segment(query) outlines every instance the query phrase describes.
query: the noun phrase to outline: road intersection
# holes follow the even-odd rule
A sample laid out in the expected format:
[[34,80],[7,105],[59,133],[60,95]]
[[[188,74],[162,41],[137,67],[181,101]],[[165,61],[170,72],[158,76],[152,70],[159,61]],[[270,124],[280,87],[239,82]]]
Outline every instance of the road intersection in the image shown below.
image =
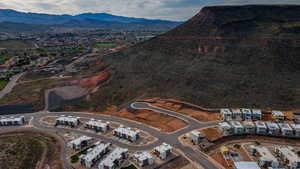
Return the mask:
[[[113,116],[106,115],[100,114],[94,114],[79,112],[55,112],[43,111],[24,115],[26,119],[30,120],[30,125],[34,128],[45,132],[56,133],[68,133],[72,132],[77,134],[91,136],[95,138],[100,139],[106,142],[109,142],[118,146],[123,147],[136,151],[149,150],[165,142],[171,145],[175,148],[179,150],[191,161],[202,167],[198,168],[213,169],[218,169],[218,167],[203,154],[195,151],[191,148],[183,145],[179,142],[178,137],[182,135],[195,129],[203,128],[211,126],[216,125],[216,122],[204,123],[198,121],[190,117],[177,113],[173,111],[157,107],[145,102],[133,102],[130,106],[135,109],[146,109],[161,113],[167,114],[183,120],[187,122],[188,126],[172,133],[165,133],[147,125],[137,122]],[[77,130],[69,128],[58,128],[54,126],[47,125],[41,122],[41,118],[48,116],[59,116],[62,115],[74,116],[82,118],[92,118],[97,120],[101,120],[114,122],[119,123],[132,128],[137,128],[148,133],[157,139],[156,141],[148,145],[138,146],[130,145],[120,142],[117,140],[86,131],[82,130]],[[64,153],[65,159],[65,164],[66,168],[70,168],[66,155]]]

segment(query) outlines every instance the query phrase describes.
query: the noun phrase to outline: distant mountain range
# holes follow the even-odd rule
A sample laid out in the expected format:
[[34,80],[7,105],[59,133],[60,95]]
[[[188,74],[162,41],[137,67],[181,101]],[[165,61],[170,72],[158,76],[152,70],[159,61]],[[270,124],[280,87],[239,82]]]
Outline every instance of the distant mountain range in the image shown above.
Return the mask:
[[18,24],[25,24],[26,27],[32,27],[29,25],[40,25],[41,27],[50,26],[76,27],[82,27],[80,26],[89,27],[120,28],[126,28],[136,26],[143,27],[148,28],[146,27],[153,28],[164,28],[169,29],[175,27],[182,22],[169,21],[165,20],[155,20],[140,18],[117,16],[106,13],[85,13],[77,15],[56,15],[36,13],[29,13],[19,12],[14,10],[8,9],[0,9],[0,18],[1,26],[0,30],[3,30],[3,26],[10,27],[15,26],[19,27]]

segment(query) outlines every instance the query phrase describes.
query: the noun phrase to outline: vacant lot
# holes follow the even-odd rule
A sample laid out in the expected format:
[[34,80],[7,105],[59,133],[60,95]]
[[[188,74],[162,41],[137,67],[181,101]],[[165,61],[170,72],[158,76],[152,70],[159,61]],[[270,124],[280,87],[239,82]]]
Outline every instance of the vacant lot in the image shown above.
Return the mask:
[[38,110],[42,109],[44,104],[44,93],[45,89],[53,88],[58,85],[65,83],[62,81],[57,80],[53,79],[55,80],[46,80],[36,81],[28,83],[20,84],[14,87],[13,91],[0,100],[0,105],[15,104],[33,104],[35,109]]
[[28,169],[43,168],[48,165],[53,169],[61,169],[62,167],[59,159],[60,157],[60,148],[57,141],[54,138],[37,133],[17,133],[19,134],[3,135],[0,138],[0,168],[7,169]]
[[186,126],[188,124],[187,123],[180,119],[167,115],[155,112],[148,110],[140,110],[139,112],[133,113],[130,112],[125,109],[122,110],[118,112],[104,112],[104,114],[107,114],[124,118],[143,123],[151,126],[155,128],[159,129],[164,132],[173,132]]
[[203,122],[216,121],[220,120],[220,114],[201,110],[195,105],[184,102],[180,103],[182,102],[175,100],[154,100],[155,101],[150,101],[155,105],[159,107],[160,107],[172,110],[177,112],[191,117],[199,121]]

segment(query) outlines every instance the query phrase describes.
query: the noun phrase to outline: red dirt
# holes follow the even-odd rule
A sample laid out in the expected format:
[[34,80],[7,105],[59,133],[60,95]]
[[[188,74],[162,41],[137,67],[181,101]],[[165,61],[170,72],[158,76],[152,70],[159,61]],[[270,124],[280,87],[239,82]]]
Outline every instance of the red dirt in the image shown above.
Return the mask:
[[164,108],[175,111],[182,114],[189,116],[197,120],[202,122],[217,121],[221,119],[219,113],[213,113],[204,111],[196,110],[189,108],[182,108],[183,106],[179,104],[176,104],[164,101],[156,101],[153,105]]
[[189,164],[191,163],[186,159],[182,157],[179,158],[172,162],[167,164],[160,168],[163,169],[180,169]]
[[237,150],[240,155],[242,156],[244,162],[245,161],[252,161],[248,154],[247,153],[244,149],[245,148],[241,148]]
[[[220,113],[214,113],[198,110],[197,110],[190,108],[184,108],[182,104],[181,103],[187,104],[189,103],[183,102],[180,103],[180,102],[176,100],[169,100],[173,102],[169,102],[166,100],[159,100],[153,101],[153,105],[164,108],[172,110],[177,112],[191,117],[199,121],[204,122],[215,121],[219,121],[221,118],[219,114]],[[200,106],[192,105],[194,104],[188,104],[194,106],[198,107]],[[174,103],[175,102],[177,103]]]
[[211,128],[201,129],[200,131],[204,134],[205,134],[207,138],[209,141],[213,141],[219,139],[223,137],[222,132],[221,134],[217,127],[213,127]]
[[219,151],[218,151],[211,156],[214,160],[215,160],[220,164],[226,168],[227,169],[233,169],[233,168],[229,166],[227,162],[224,158],[221,152]]
[[175,117],[163,114],[148,110],[141,110],[137,113],[132,113],[126,110],[127,109],[122,109],[122,110],[118,112],[114,111],[107,111],[102,113],[102,114],[106,114],[124,118],[143,123],[151,126],[155,128],[159,129],[163,132],[173,132],[186,126],[187,126],[187,123],[180,119],[176,118]]
[[82,79],[79,81],[79,85],[82,87],[91,89],[95,88],[98,84],[108,79],[109,75],[107,72],[103,71],[104,72],[101,72],[98,74],[92,77]]

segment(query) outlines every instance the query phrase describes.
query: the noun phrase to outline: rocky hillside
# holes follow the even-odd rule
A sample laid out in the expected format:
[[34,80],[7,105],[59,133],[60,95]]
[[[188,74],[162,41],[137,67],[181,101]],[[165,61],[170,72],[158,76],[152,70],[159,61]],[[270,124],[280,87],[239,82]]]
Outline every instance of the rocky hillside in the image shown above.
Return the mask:
[[245,107],[291,109],[300,108],[300,6],[267,6],[250,5],[246,6],[229,6],[205,7],[195,16],[185,23],[165,34],[115,54],[103,57],[103,61],[110,69],[111,81],[92,96],[88,105],[96,109],[102,108],[108,104],[115,104],[119,105],[138,98],[149,98],[153,97],[174,98],[209,107]]

